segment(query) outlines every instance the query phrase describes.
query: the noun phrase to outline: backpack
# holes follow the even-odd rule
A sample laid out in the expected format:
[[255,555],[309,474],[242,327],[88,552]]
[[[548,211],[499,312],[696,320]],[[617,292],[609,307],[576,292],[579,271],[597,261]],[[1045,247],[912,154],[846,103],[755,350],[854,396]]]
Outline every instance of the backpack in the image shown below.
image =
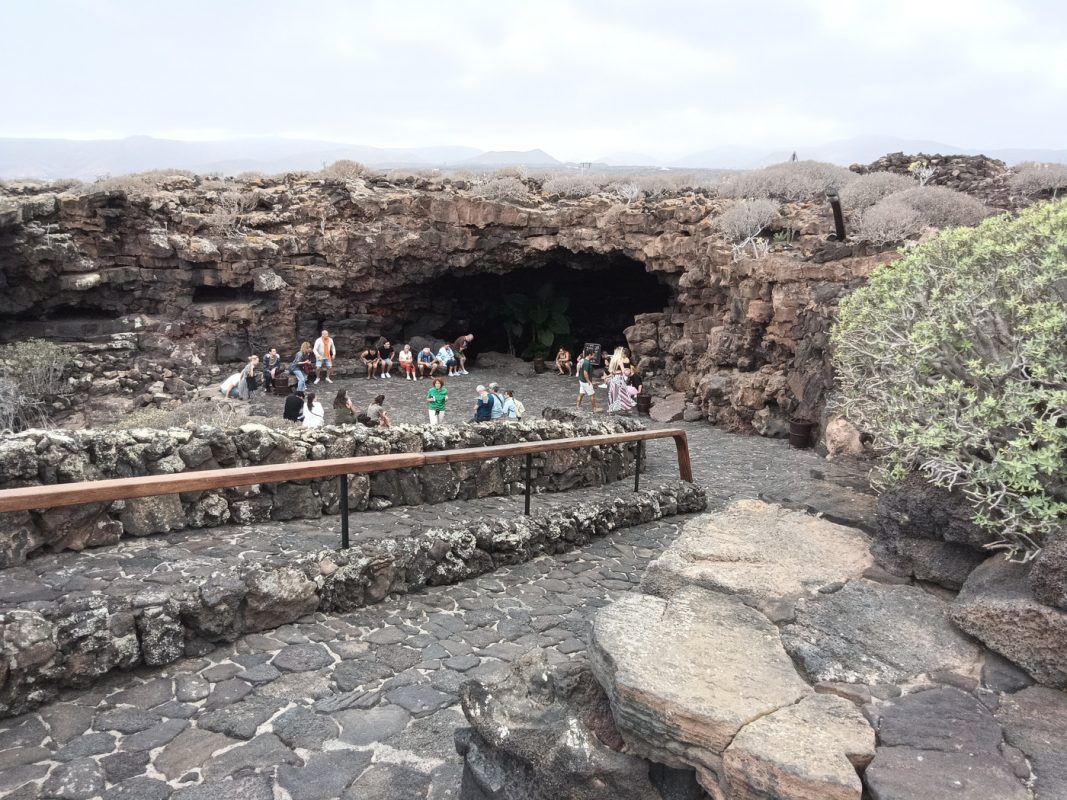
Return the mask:
[[514,406],[516,414],[516,418],[521,420],[524,416],[525,412],[525,408],[523,404],[520,400],[516,399],[514,401]]

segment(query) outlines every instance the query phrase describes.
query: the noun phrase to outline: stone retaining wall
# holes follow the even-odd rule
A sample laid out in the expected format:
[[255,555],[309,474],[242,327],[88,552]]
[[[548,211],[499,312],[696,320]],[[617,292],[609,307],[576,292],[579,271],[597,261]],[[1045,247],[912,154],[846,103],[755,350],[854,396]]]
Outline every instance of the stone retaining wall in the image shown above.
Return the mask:
[[88,687],[111,670],[169,663],[187,655],[203,655],[220,642],[236,640],[243,633],[269,629],[294,621],[315,611],[346,611],[378,602],[390,594],[413,592],[426,585],[443,585],[486,573],[500,565],[522,562],[538,555],[562,552],[618,529],[678,514],[702,510],[706,503],[704,490],[680,480],[620,498],[600,499],[542,515],[471,522],[447,528],[426,529],[418,535],[373,540],[346,550],[325,549],[276,563],[231,565],[222,562],[205,577],[192,573],[171,583],[146,583],[143,592],[110,594],[105,587],[79,593],[59,602],[37,603],[0,614],[0,716],[19,714],[54,697],[59,687]]
[[[0,439],[0,489],[223,468],[407,452],[423,452],[625,432],[642,428],[635,420],[608,417],[578,421],[537,420],[526,422],[434,427],[400,426],[388,429],[369,429],[359,425],[278,431],[257,423],[230,430],[204,426],[193,429],[106,431],[29,431]],[[319,479],[52,509],[41,512],[0,515],[0,568],[16,565],[44,547],[56,551],[112,544],[124,536],[140,536],[226,524],[313,518],[338,512],[339,498],[335,479]],[[450,465],[439,465],[351,477],[349,507],[355,511],[509,494],[522,489],[523,458],[510,458]],[[559,491],[611,482],[633,473],[636,444],[547,453],[534,458],[534,484],[537,491]]]

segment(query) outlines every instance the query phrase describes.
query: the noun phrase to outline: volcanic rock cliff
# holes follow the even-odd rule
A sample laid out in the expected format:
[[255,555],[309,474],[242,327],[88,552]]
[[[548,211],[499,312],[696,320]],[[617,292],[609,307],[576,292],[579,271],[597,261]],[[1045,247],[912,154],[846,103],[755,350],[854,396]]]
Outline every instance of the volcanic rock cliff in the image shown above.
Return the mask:
[[[764,231],[771,250],[764,258],[736,257],[715,219],[732,202],[694,191],[627,202],[603,193],[574,200],[538,195],[502,202],[479,197],[466,181],[359,177],[344,182],[301,175],[224,182],[177,175],[134,188],[82,188],[56,193],[16,185],[0,198],[0,339],[37,336],[98,344],[122,333],[131,365],[145,359],[186,373],[193,364],[236,361],[275,345],[286,355],[325,325],[335,335],[342,361],[374,338],[448,337],[485,328],[501,286],[525,291],[540,274],[570,274],[571,322],[616,306],[624,312],[613,347],[625,338],[658,395],[672,394],[687,416],[775,435],[789,416],[818,420],[831,384],[826,335],[839,298],[894,253],[866,254],[862,247],[826,241],[833,226],[828,207],[785,203],[778,221]],[[656,291],[650,292],[637,280],[651,276]],[[663,307],[647,308],[657,298],[666,298]]]

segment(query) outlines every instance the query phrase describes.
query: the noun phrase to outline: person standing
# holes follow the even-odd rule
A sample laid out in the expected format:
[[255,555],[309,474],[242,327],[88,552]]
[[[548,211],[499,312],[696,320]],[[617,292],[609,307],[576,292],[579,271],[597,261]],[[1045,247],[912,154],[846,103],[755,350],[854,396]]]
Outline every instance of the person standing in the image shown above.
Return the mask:
[[392,368],[395,353],[394,349],[389,340],[385,340],[379,347],[377,351],[378,359],[381,371],[381,377],[385,379],[391,379],[391,366]]
[[313,350],[316,360],[316,378],[314,382],[317,385],[320,381],[322,369],[326,369],[326,383],[332,383],[333,363],[336,357],[336,350],[334,341],[329,335],[328,330],[323,329],[320,338],[316,340]]
[[308,392],[302,413],[303,413],[302,425],[306,428],[317,428],[324,425],[325,412],[320,402],[318,401],[314,392]]
[[288,368],[289,373],[293,375],[296,381],[296,390],[301,393],[305,392],[307,378],[313,363],[313,354],[311,344],[306,341],[301,344],[300,348],[294,356]]
[[598,410],[596,402],[595,387],[593,383],[593,367],[591,359],[591,351],[585,350],[578,365],[577,372],[579,383],[579,390],[576,407],[580,409],[585,395],[590,398],[591,411],[595,412]]
[[447,390],[441,377],[437,377],[433,379],[431,388],[427,391],[428,412],[431,426],[443,423],[447,396]]
[[453,344],[452,348],[457,364],[457,374],[465,375],[469,374],[465,367],[467,356],[465,352],[469,344],[474,338],[474,334],[467,334],[457,338]]
[[301,422],[303,418],[303,409],[305,401],[303,392],[295,389],[284,400],[283,418],[292,422]]

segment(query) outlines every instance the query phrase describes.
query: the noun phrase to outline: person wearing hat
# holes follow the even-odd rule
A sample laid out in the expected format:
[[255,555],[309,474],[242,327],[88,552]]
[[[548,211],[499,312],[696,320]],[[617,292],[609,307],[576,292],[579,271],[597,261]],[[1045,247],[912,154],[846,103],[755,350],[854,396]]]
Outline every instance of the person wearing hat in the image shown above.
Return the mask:
[[492,420],[492,412],[496,401],[492,393],[488,392],[484,385],[478,385],[476,389],[478,396],[476,403],[474,416],[471,421],[474,422],[486,422]]
[[495,382],[491,382],[488,387],[491,396],[493,400],[493,406],[491,412],[491,419],[495,421],[503,417],[504,415],[503,407],[504,403],[499,384]]

